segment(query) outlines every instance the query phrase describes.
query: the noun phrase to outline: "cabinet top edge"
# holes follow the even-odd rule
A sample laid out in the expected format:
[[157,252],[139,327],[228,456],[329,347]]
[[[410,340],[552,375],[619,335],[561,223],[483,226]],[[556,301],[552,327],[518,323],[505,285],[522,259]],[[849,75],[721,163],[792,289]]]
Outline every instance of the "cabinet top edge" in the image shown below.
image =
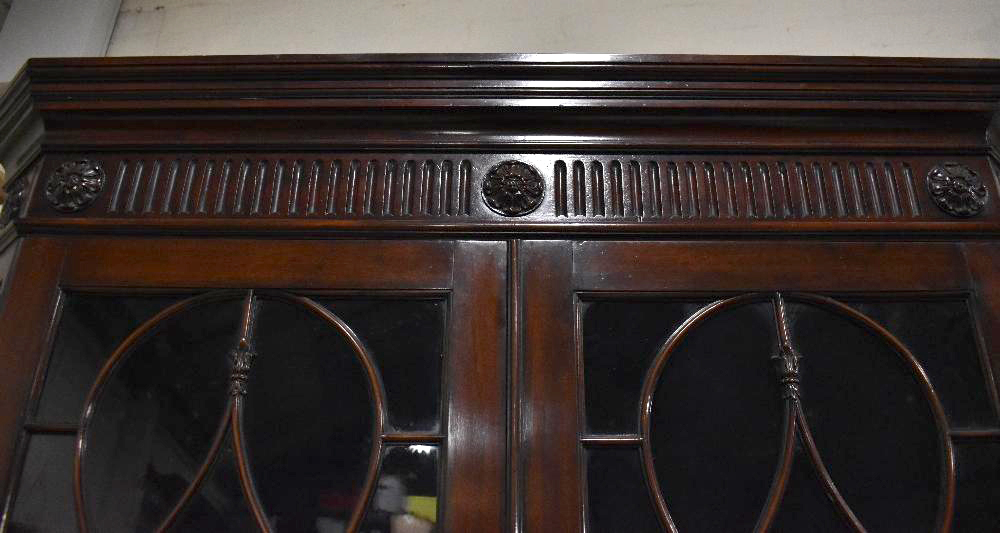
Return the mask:
[[290,64],[403,63],[501,63],[523,65],[534,64],[626,64],[727,65],[757,66],[780,65],[816,66],[825,65],[850,66],[874,65],[881,66],[926,66],[934,64],[956,66],[990,66],[1000,69],[1000,58],[891,56],[831,56],[819,55],[671,54],[527,53],[364,53],[360,54],[283,54],[141,56],[59,58],[32,58],[28,64],[64,65],[159,64],[163,65],[232,64],[260,64],[267,65]]
[[[662,84],[696,82],[705,95],[725,90],[727,97],[738,97],[741,92],[775,89],[769,83],[803,83],[820,98],[830,98],[841,86],[847,92],[884,85],[894,92],[881,98],[888,100],[906,99],[906,86],[929,84],[937,91],[952,91],[958,99],[986,101],[1000,100],[1000,59],[836,56],[766,56],[575,54],[357,54],[349,55],[190,56],[82,58],[34,58],[25,63],[0,100],[0,114],[31,85],[30,93],[49,98],[94,92],[107,94],[113,86],[115,96],[121,98],[156,89],[158,98],[193,97],[184,92],[187,83],[218,83],[217,90],[243,88],[242,94],[213,93],[200,95],[201,99],[300,96],[295,92],[304,88],[315,89],[318,82],[389,81],[394,89],[419,89],[422,97],[447,96],[448,82],[463,82],[463,88],[492,88],[502,97],[508,91],[525,87],[510,82],[531,82],[530,88],[559,87],[566,98],[591,89],[644,89],[664,91],[685,87]],[[661,84],[637,87],[636,82],[660,82]],[[362,92],[371,87],[352,86]],[[767,97],[781,99],[781,93]]]

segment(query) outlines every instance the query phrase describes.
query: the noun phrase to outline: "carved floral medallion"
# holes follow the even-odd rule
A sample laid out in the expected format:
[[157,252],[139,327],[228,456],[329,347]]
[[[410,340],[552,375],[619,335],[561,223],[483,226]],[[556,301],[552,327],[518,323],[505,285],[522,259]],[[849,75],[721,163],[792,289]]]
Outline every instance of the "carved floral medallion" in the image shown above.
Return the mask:
[[82,210],[93,202],[103,189],[106,178],[105,172],[98,162],[87,159],[80,159],[61,164],[51,175],[45,185],[45,197],[59,212],[74,212]]
[[981,212],[985,206],[988,198],[988,192],[977,173],[967,166],[956,163],[943,163],[932,168],[927,175],[927,185],[932,198],[937,206],[943,211],[953,216],[960,217],[971,217]]
[[484,179],[482,186],[482,192],[484,200],[490,209],[504,216],[521,216],[532,212],[540,205],[544,195],[544,182],[538,171],[528,164],[515,161],[505,161],[493,167]]

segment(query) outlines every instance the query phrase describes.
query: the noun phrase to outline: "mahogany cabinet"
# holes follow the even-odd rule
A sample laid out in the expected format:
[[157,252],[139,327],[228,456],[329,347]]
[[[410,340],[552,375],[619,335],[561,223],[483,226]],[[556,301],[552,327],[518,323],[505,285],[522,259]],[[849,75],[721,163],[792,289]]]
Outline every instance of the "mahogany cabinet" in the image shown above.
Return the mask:
[[2,219],[0,315],[0,482],[5,487],[1,531],[241,531],[308,532],[543,531],[762,531],[979,532],[1000,530],[1000,207],[1000,61],[860,58],[522,55],[401,55],[70,59],[29,61],[0,102],[0,157],[8,172]]

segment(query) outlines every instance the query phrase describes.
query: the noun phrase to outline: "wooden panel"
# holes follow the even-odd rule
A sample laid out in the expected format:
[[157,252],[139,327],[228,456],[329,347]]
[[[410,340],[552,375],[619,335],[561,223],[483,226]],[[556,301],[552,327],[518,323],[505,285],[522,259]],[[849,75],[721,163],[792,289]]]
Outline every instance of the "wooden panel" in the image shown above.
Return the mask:
[[226,154],[218,156],[156,157],[123,158],[111,163],[107,198],[103,206],[106,213],[128,216],[161,215],[244,216],[250,217],[283,216],[374,216],[389,217],[412,216],[468,216],[471,193],[471,163],[467,160],[456,161],[438,158],[400,159],[385,156],[357,158],[318,158],[302,154],[269,158]]
[[578,403],[576,352],[574,348],[573,295],[571,284],[572,251],[570,243],[565,241],[527,241],[520,244],[523,345],[523,356],[521,404],[522,454],[518,465],[522,482],[524,531],[555,532],[579,532],[582,527]]
[[997,380],[1000,375],[1000,246],[996,243],[965,243],[963,247],[968,264],[972,285],[975,291],[973,304],[979,318],[983,344],[986,354],[986,370],[994,386],[992,392],[995,404],[1000,412],[1000,384]]
[[453,243],[442,241],[329,241],[325,242],[284,240],[255,241],[228,239],[199,240],[195,239],[67,238],[68,245],[66,273],[62,281],[65,286],[204,287],[208,288],[243,287],[386,289],[417,288],[426,290],[450,287]]
[[625,146],[648,150],[685,146],[701,151],[739,150],[751,145],[757,150],[830,150],[842,152],[862,144],[871,150],[901,148],[917,151],[953,148],[972,151],[982,146],[982,133],[1000,95],[1000,68],[996,60],[952,60],[917,58],[835,58],[621,55],[408,55],[351,56],[50,59],[30,61],[0,106],[0,129],[8,129],[25,114],[42,114],[46,117],[45,144],[52,147],[145,147],[290,146],[321,150],[331,146],[407,150],[414,146],[481,146],[495,151],[514,144],[528,151],[550,150],[557,146],[593,151]]
[[[953,291],[972,292],[996,371],[1000,256],[991,241],[963,247],[950,241],[1000,237],[1000,185],[985,156],[997,139],[985,136],[1000,96],[1000,60],[647,56],[397,56],[58,59],[30,61],[0,104],[0,155],[12,170],[38,156],[39,165],[7,185],[25,193],[16,232],[65,235],[57,241],[35,239],[19,264],[0,327],[6,379],[0,429],[12,433],[48,330],[57,287],[185,288],[260,287],[361,290],[437,290],[449,292],[448,428],[443,525],[445,530],[581,531],[580,371],[574,344],[574,291]],[[509,159],[532,165],[543,181],[544,197],[536,210],[508,218],[484,206],[481,183],[493,167]],[[945,161],[963,165],[982,178],[989,198],[981,212],[966,219],[950,216],[935,205],[927,186],[928,171]],[[81,189],[70,172],[48,185],[61,164],[81,158],[101,163],[107,179],[92,205],[77,205]],[[661,239],[647,242],[496,241],[523,238]],[[10,441],[0,452],[0,467],[10,463]],[[511,183],[508,202],[526,194]],[[494,241],[412,240],[446,237]]]
[[[686,156],[530,156],[509,153],[500,157],[471,153],[456,161],[429,154],[339,154],[279,153],[262,156],[249,153],[128,155],[121,157],[94,156],[85,153],[52,156],[44,169],[48,173],[69,159],[100,160],[108,181],[96,208],[81,214],[87,217],[318,217],[331,218],[466,217],[472,215],[472,206],[481,203],[478,187],[483,175],[499,159],[525,159],[539,166],[551,193],[550,216],[650,219],[927,219],[946,218],[932,208],[923,180],[927,170],[941,158],[905,156],[899,157],[754,156],[708,157]],[[989,171],[982,159],[969,159],[981,173]],[[490,215],[488,211],[476,209],[476,216]]]
[[883,290],[889,291],[962,290],[967,288],[965,265],[957,245],[942,243],[835,243],[792,241],[777,243],[755,242],[631,242],[610,242],[588,241],[579,243],[574,248],[575,288],[582,290],[666,291],[746,291],[775,289],[813,291]]
[[451,301],[449,356],[447,372],[448,400],[448,441],[444,517],[446,531],[502,531],[504,522],[505,494],[506,418],[503,407],[506,397],[506,346],[507,306],[505,301],[507,258],[504,243],[466,241],[457,244],[455,256],[455,278]]
[[[665,232],[760,233],[874,232],[898,234],[955,232],[1000,234],[1000,209],[995,201],[987,201],[981,212],[967,219],[950,216],[935,205],[926,185],[928,171],[947,160],[963,164],[980,176],[990,199],[1000,196],[985,157],[957,154],[933,156],[850,154],[838,156],[807,154],[768,155],[734,154],[719,156],[644,154],[585,155],[464,152],[445,159],[433,152],[395,153],[222,152],[218,153],[129,153],[121,155],[70,153],[48,155],[41,171],[45,178],[67,161],[87,160],[102,168],[107,180],[91,206],[72,213],[57,211],[44,196],[44,187],[36,187],[24,225],[40,231],[73,228],[77,231],[148,233],[187,232],[258,235],[279,229],[285,234],[327,235],[341,232],[475,233],[503,231],[613,234]],[[505,217],[484,205],[482,181],[497,164],[511,159],[533,166],[543,180],[543,197],[537,209],[523,216]]]
[[62,266],[63,252],[58,240],[49,238],[26,238],[22,243],[10,277],[10,290],[6,297],[0,316],[0,368],[4,368],[0,375],[0,476],[0,486],[7,486],[17,438],[24,408],[33,387],[33,378],[48,338],[58,296],[57,279]]
[[603,216],[612,218],[657,219],[901,219],[924,218],[922,203],[926,194],[918,184],[910,159],[802,157],[679,157],[663,158],[651,157],[614,158],[594,157],[556,162],[554,172],[555,215],[570,217]]
[[0,248],[0,308],[2,308],[5,296],[9,288],[9,277],[11,273],[11,268],[15,259],[17,258],[20,244],[19,241],[7,242],[6,247]]

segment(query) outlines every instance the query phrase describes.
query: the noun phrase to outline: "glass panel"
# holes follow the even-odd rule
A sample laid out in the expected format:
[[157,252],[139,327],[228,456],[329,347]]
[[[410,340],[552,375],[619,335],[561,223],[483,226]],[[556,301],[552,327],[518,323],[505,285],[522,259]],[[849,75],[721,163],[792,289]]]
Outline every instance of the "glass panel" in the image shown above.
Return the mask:
[[972,441],[958,441],[956,445],[957,480],[956,513],[953,530],[957,532],[974,531],[1000,531],[1000,442]]
[[370,507],[360,529],[363,533],[428,533],[434,530],[438,515],[438,447],[431,445],[389,446],[383,460],[381,471]]
[[834,482],[859,519],[869,531],[930,531],[934,526],[938,508],[941,458],[936,427],[927,401],[912,371],[885,340],[844,316],[810,305],[791,303],[788,308],[793,343],[801,353],[800,370],[802,403],[819,451]]
[[128,296],[67,293],[65,299],[39,408],[36,417],[40,420],[52,423],[75,423],[79,420],[85,398],[106,360],[128,334],[158,312],[181,298],[174,296]]
[[938,393],[953,426],[966,427],[982,424],[995,425],[997,419],[991,407],[978,346],[967,303],[961,299],[948,300],[851,302],[853,306],[879,323],[899,338],[913,353],[927,372]]
[[254,475],[262,504],[270,519],[279,524],[282,531],[315,531],[318,519],[325,516],[325,501],[337,500],[346,508],[353,508],[360,494],[368,468],[374,422],[373,404],[365,371],[344,337],[330,324],[301,307],[278,301],[264,300],[257,316],[256,346],[258,354],[250,371],[244,420],[250,467]]
[[587,431],[593,434],[617,434],[638,432],[637,418],[640,389],[646,372],[663,343],[681,322],[708,302],[679,300],[663,301],[603,300],[583,303],[582,342]]
[[[234,533],[256,531],[256,525],[241,488],[230,434],[220,450],[220,453],[199,490],[183,510],[176,523],[171,527],[169,531],[184,532],[196,531],[227,532]],[[285,531],[280,526],[275,531]]]
[[347,323],[363,341],[377,364],[386,392],[390,425],[401,431],[437,431],[440,425],[442,363],[444,355],[444,341],[447,307],[445,299],[328,299],[319,300]]
[[816,471],[809,459],[806,450],[798,447],[784,496],[770,531],[780,532],[847,533],[853,531],[826,494]]
[[76,519],[73,489],[73,468],[75,435],[32,435],[30,440],[8,528],[11,533],[20,533],[76,530]]
[[663,530],[652,505],[641,464],[639,450],[633,449],[609,448],[605,449],[595,448],[586,450],[587,463],[588,521],[588,531],[592,533],[615,533],[623,531],[650,532]]
[[239,324],[239,300],[198,305],[175,317],[125,359],[110,378],[95,405],[84,464],[84,488],[91,526],[95,531],[147,531],[156,527],[177,502],[205,457],[227,406],[230,369],[229,352],[234,347]]
[[783,410],[780,392],[770,358],[777,348],[772,306],[770,302],[739,307],[715,315],[694,329],[667,361],[653,397],[651,443],[656,473],[667,506],[680,531],[739,531],[752,527],[766,499],[780,450]]

